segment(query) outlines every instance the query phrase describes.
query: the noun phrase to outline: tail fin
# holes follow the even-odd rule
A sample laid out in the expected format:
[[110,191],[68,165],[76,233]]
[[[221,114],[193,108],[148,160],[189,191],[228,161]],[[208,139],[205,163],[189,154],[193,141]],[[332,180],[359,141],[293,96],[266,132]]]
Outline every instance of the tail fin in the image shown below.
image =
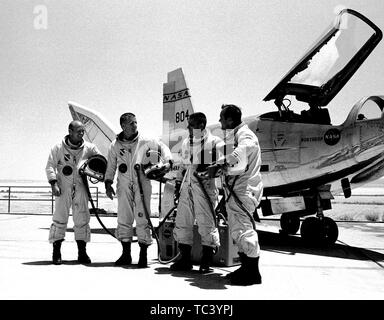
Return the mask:
[[116,137],[116,132],[111,124],[110,124],[97,112],[80,105],[74,102],[68,102],[69,109],[74,120],[80,120],[84,124],[85,128],[85,140],[94,143],[98,148],[101,153],[106,157],[108,152],[109,145]]
[[182,141],[187,135],[188,116],[194,112],[189,92],[182,69],[180,68],[168,73],[167,82],[163,84],[163,128],[162,141],[168,145],[172,153],[178,153]]

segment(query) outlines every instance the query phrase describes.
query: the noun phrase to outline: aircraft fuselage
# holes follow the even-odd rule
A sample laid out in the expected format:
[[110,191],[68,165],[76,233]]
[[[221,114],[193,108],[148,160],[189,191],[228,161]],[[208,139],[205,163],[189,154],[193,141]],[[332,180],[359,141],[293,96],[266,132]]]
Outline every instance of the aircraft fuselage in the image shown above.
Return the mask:
[[[254,116],[243,119],[257,136],[261,147],[262,157],[262,165],[261,170],[264,187],[264,196],[281,196],[326,184],[332,184],[332,192],[338,192],[342,191],[340,180],[348,177],[353,187],[357,187],[371,180],[382,177],[384,169],[384,118],[365,120],[357,120],[357,116],[364,103],[371,100],[376,100],[380,108],[384,101],[381,97],[370,97],[362,100],[353,107],[346,121],[342,124],[337,126],[320,124],[269,120]],[[222,137],[223,133],[218,124],[209,127],[212,133]]]

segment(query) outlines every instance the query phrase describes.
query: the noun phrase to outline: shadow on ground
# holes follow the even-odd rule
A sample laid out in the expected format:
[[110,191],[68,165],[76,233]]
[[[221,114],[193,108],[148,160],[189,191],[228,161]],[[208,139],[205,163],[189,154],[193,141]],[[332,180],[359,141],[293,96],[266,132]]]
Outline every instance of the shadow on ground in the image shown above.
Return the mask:
[[[24,262],[23,265],[40,266],[53,265],[53,264],[51,260],[44,260],[42,261],[36,261],[28,262]],[[78,260],[63,260],[62,263],[62,265],[76,265],[80,264],[76,261]]]
[[197,287],[201,289],[212,289],[214,290],[227,289],[226,286],[230,285],[229,280],[225,279],[223,275],[215,268],[215,272],[206,274],[200,274],[197,270],[187,271],[173,271],[168,267],[159,267],[154,269],[158,275],[170,275],[179,278],[183,278],[193,286]]
[[[340,258],[358,260],[370,260],[377,262],[384,262],[384,254],[371,250],[358,247],[350,246],[339,241],[332,245],[324,246],[306,243],[299,235],[288,235],[284,233],[280,233],[258,230],[258,233],[261,250],[264,250],[284,254],[293,255],[298,253]],[[97,234],[108,234],[103,228],[93,228],[90,233]],[[73,228],[67,228],[67,232],[73,232]],[[108,229],[114,234],[114,228]],[[378,264],[384,268],[380,263]],[[156,245],[155,241],[153,245]]]
[[384,254],[374,251],[358,247],[350,246],[346,244],[336,242],[334,245],[324,246],[306,243],[299,235],[289,235],[282,233],[276,233],[258,230],[258,233],[260,245],[262,250],[270,251],[283,254],[288,254],[293,255],[298,253],[341,258],[345,259],[362,260],[384,261]]
[[[101,267],[112,267],[128,269],[138,269],[137,264],[134,264],[126,266],[115,266],[113,261],[110,261],[106,262],[98,262],[87,264],[82,264],[87,267],[92,267],[96,268]],[[51,260],[45,260],[43,261],[38,261],[24,262],[23,265],[38,266],[54,265],[53,264]],[[81,264],[76,261],[78,260],[63,260],[61,265],[79,265]]]

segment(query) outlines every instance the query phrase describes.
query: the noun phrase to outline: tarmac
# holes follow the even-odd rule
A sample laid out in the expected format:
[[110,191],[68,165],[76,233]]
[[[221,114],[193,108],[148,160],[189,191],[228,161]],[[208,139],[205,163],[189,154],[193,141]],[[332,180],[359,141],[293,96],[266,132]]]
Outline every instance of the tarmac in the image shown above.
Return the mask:
[[[62,257],[65,262],[61,265],[51,264],[52,246],[47,241],[51,215],[28,215],[0,214],[0,300],[180,300],[350,300],[384,300],[384,222],[355,223],[339,222],[339,239],[335,245],[327,248],[311,247],[304,243],[298,235],[288,236],[280,234],[278,225],[264,220],[257,225],[261,248],[260,269],[262,276],[262,284],[243,287],[233,286],[223,277],[228,273],[238,268],[238,266],[222,267],[215,267],[213,273],[203,275],[199,274],[197,264],[192,272],[171,272],[168,265],[159,263],[157,256],[157,245],[155,241],[148,251],[149,268],[137,269],[139,247],[137,243],[132,244],[133,265],[126,267],[116,267],[113,262],[121,255],[121,244],[102,229],[95,217],[91,218],[92,237],[86,249],[93,262],[88,265],[77,264],[77,249],[72,228],[73,224],[70,217],[65,241],[62,246]],[[116,217],[102,217],[104,224],[109,228],[116,228]]]

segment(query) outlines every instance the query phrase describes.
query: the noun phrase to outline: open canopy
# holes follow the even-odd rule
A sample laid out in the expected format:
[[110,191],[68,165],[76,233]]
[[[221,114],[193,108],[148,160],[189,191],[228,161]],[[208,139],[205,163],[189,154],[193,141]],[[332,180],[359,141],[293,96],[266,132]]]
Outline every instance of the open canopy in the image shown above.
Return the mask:
[[335,21],[323,34],[320,38],[278,84],[263,100],[268,101],[274,99],[277,106],[281,106],[283,98],[287,95],[294,95],[298,101],[306,102],[312,106],[326,106],[337,94],[348,81],[380,41],[382,37],[382,33],[380,29],[368,19],[360,13],[350,9],[343,9],[336,17]]

